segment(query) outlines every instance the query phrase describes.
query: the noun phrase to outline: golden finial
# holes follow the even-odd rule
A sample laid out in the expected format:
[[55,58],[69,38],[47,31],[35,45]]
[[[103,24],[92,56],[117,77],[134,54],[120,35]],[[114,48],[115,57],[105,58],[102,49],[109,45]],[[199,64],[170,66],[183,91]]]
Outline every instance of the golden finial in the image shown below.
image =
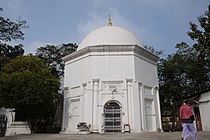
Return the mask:
[[109,15],[108,22],[108,26],[112,26],[111,16],[109,14],[108,17]]

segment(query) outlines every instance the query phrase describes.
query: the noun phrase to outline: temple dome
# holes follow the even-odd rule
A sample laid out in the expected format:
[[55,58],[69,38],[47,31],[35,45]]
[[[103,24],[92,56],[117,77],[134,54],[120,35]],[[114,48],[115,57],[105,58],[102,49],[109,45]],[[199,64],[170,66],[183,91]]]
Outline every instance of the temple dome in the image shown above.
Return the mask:
[[105,27],[98,28],[89,33],[81,42],[77,50],[80,50],[88,46],[106,45],[137,45],[141,47],[143,47],[143,45],[137,38],[134,34],[127,30],[123,28],[116,26],[103,26]]

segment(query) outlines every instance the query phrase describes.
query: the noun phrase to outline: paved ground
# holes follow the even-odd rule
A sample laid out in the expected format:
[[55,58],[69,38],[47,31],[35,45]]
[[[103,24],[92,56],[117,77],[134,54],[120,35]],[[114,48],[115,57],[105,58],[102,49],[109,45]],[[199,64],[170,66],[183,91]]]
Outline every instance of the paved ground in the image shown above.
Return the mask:
[[[175,132],[171,133],[167,132],[163,133],[151,132],[142,132],[144,133],[134,134],[127,134],[129,133],[123,134],[98,134],[80,135],[70,135],[52,134],[41,134],[23,135],[10,136],[4,137],[0,137],[0,140],[181,140],[181,132]],[[210,140],[210,133],[209,131],[207,132],[198,132],[198,140]],[[191,138],[187,139],[190,140],[190,139]]]

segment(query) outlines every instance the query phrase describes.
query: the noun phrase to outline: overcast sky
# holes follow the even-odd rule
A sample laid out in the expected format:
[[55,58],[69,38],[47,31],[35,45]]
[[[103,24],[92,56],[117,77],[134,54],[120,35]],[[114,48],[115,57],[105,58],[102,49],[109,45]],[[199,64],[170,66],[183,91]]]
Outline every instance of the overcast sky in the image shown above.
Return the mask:
[[3,8],[3,12],[0,12],[1,16],[10,18],[11,20],[15,20],[19,17],[27,21],[29,28],[23,30],[26,39],[23,41],[18,40],[11,43],[14,44],[18,44],[20,43],[24,45],[26,53],[35,53],[36,48],[49,44],[58,45],[64,43],[74,43],[79,44],[84,37],[91,31],[99,27],[107,26],[108,15],[111,15],[113,25],[123,27],[132,32],[144,45],[152,46],[157,50],[163,50],[167,54],[175,53],[175,45],[183,41],[191,45],[194,42],[185,34],[190,30],[189,22],[193,22],[198,24],[197,17],[203,15],[206,10],[210,0],[0,0],[0,7]]

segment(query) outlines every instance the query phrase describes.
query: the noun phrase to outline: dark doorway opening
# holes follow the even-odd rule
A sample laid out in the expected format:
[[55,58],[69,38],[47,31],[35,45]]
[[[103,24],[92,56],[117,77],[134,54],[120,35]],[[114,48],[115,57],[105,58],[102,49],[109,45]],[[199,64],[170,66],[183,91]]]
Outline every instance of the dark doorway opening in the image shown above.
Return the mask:
[[195,107],[194,110],[196,121],[196,127],[198,131],[202,131],[203,130],[202,127],[202,123],[200,113],[199,107]]

